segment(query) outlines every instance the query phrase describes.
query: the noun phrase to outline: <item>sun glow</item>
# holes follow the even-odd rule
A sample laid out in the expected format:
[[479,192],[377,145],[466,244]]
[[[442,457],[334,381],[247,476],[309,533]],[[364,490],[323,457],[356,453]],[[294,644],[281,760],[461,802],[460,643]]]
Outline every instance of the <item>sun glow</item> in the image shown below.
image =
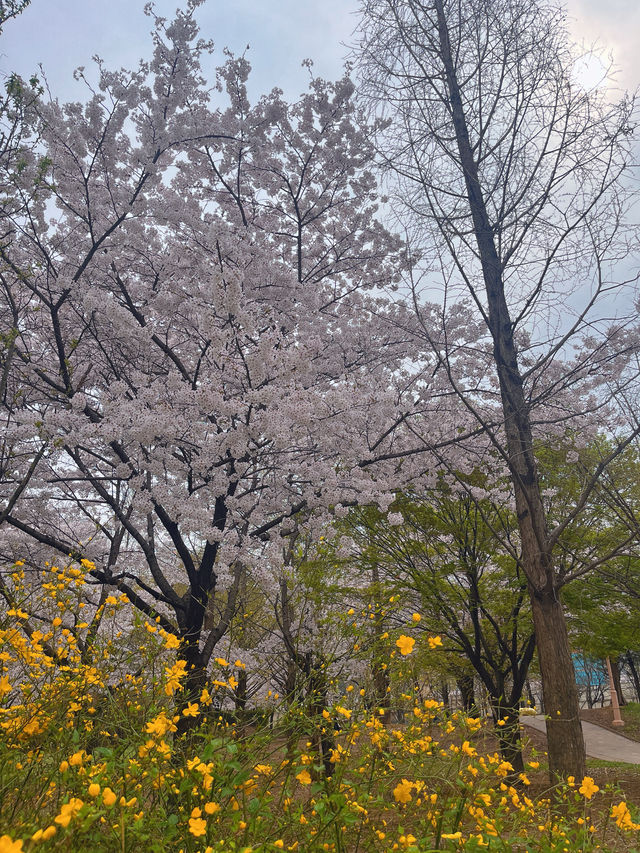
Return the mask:
[[610,63],[599,52],[588,51],[581,55],[574,65],[572,75],[574,82],[586,91],[590,91],[607,85],[610,81]]

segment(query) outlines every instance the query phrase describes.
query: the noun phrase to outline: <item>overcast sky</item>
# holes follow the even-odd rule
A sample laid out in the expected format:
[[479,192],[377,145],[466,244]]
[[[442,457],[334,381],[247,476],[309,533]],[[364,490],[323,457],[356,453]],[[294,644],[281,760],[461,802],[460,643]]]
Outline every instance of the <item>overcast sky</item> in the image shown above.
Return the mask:
[[[356,23],[355,12],[359,0],[208,0],[196,12],[202,36],[214,40],[216,48],[214,64],[223,62],[222,48],[227,47],[240,54],[250,45],[247,55],[253,67],[252,88],[254,94],[269,92],[275,85],[283,88],[288,97],[295,97],[307,88],[308,71],[300,66],[304,59],[313,58],[315,74],[335,79],[341,75],[345,50],[341,43],[347,41]],[[63,99],[74,97],[73,69],[79,65],[90,66],[92,55],[97,54],[111,67],[133,67],[142,56],[148,57],[151,52],[150,31],[153,23],[144,13],[144,0],[34,0],[20,17],[8,23],[0,39],[0,70],[31,74],[42,61],[53,94]],[[180,0],[156,0],[155,7],[158,14],[171,18]],[[82,97],[77,87],[76,98]]]
[[[356,22],[357,0],[208,0],[197,13],[203,36],[214,40],[217,47],[216,64],[222,61],[221,49],[226,46],[240,54],[249,43],[248,55],[254,70],[251,89],[254,95],[267,91],[279,85],[291,99],[306,89],[307,72],[301,68],[302,59],[313,58],[315,72],[320,76],[335,78],[341,74],[345,48]],[[98,53],[109,67],[133,67],[141,56],[150,56],[150,19],[143,14],[144,0],[32,0],[31,4],[19,18],[6,24],[0,40],[0,72],[16,71],[27,77],[42,63],[53,95],[63,100],[84,99],[84,92],[71,76],[75,67],[91,65],[91,56]],[[633,89],[640,84],[640,3],[636,0],[569,0],[568,8],[573,36],[612,52],[620,69],[620,87]],[[170,17],[178,4],[177,0],[156,0],[157,13]]]

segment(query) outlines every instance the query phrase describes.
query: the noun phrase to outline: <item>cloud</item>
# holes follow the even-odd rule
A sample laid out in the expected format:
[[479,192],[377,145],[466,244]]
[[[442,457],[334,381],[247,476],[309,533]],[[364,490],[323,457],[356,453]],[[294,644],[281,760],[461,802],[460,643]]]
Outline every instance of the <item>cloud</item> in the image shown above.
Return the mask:
[[605,3],[600,0],[568,0],[567,7],[571,35],[577,42],[584,42],[585,46],[595,46],[606,54],[612,53],[615,64],[619,70],[617,78],[622,88],[634,89],[640,85],[640,55],[637,49],[637,34],[640,28],[640,7],[635,0],[609,0]]

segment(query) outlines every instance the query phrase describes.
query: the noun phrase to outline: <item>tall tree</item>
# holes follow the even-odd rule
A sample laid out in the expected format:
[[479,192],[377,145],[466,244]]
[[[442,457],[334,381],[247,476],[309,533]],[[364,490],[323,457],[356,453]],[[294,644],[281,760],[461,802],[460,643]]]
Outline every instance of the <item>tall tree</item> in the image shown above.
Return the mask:
[[[15,545],[16,537],[94,561],[92,581],[121,588],[137,608],[178,635],[195,689],[202,680],[212,651],[232,620],[242,572],[259,561],[270,531],[302,506],[352,500],[354,480],[341,458],[354,452],[363,421],[372,424],[386,407],[386,360],[395,349],[391,333],[362,314],[367,288],[395,280],[398,242],[377,222],[371,129],[356,111],[348,78],[333,84],[315,80],[297,105],[286,105],[278,90],[251,106],[246,89],[248,62],[231,57],[218,71],[219,90],[227,102],[216,109],[199,64],[212,45],[199,39],[194,16],[199,0],[191,0],[171,23],[156,17],[153,57],[132,72],[97,69],[98,80],[86,104],[34,103],[40,135],[4,158],[0,183],[15,201],[5,209],[0,254],[4,437],[10,452],[11,483],[3,483],[3,535]],[[213,626],[207,620],[207,603],[220,588],[227,588],[226,604]],[[371,475],[362,470],[359,481],[377,490]],[[108,558],[117,539],[117,561]]]
[[[613,390],[621,385],[619,356],[631,342],[622,332],[625,318],[611,324],[612,267],[624,250],[618,240],[623,217],[622,176],[627,165],[631,105],[626,100],[613,104],[602,91],[585,91],[574,73],[575,58],[567,44],[563,13],[556,6],[536,0],[364,0],[358,52],[363,97],[390,125],[379,141],[379,151],[396,184],[408,230],[418,242],[429,274],[423,282],[414,275],[413,299],[422,336],[434,355],[430,368],[446,372],[450,386],[501,456],[513,482],[521,545],[521,564],[528,581],[546,708],[551,773],[583,775],[585,757],[567,629],[559,597],[554,552],[563,530],[581,510],[604,467],[637,429],[637,423],[621,433],[611,453],[603,457],[583,491],[558,524],[550,527],[539,480],[534,438],[536,429],[559,429],[572,419],[583,428],[618,424],[607,407]],[[453,334],[447,324],[450,307],[466,294],[473,337]],[[433,299],[436,271],[440,272],[444,295],[440,310],[425,306],[421,283]],[[620,286],[616,296],[631,311],[631,301]],[[609,384],[597,391],[592,381],[596,373]],[[468,352],[485,361],[469,370]]]

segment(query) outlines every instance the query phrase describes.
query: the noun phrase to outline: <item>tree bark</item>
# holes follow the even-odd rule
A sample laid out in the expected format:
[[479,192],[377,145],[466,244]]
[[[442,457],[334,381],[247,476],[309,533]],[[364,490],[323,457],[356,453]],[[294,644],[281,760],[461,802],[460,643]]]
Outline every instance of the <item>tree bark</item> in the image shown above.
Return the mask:
[[583,779],[586,770],[585,749],[579,713],[578,693],[568,640],[568,635],[562,606],[554,594],[539,593],[532,589],[531,594],[532,611],[537,641],[538,656],[544,693],[545,707],[547,718],[547,737],[550,774],[561,777],[572,775],[577,779]]
[[511,780],[517,779],[519,773],[524,772],[519,715],[519,707],[506,707],[499,702],[492,705],[492,713],[494,718],[495,730],[498,740],[501,757],[510,763],[513,769],[508,773]]
[[466,674],[458,677],[456,682],[461,695],[463,709],[468,713],[476,711],[475,698],[474,679],[473,675]]
[[372,628],[373,635],[371,641],[374,700],[377,710],[383,710],[380,720],[385,725],[389,723],[391,715],[390,700],[390,681],[388,669],[382,665],[387,659],[388,653],[387,642],[383,637],[385,631],[383,598],[381,591],[379,565],[375,561],[372,566],[372,585],[374,608],[374,618]]
[[619,706],[621,707],[627,704],[627,703],[622,691],[620,668],[620,657],[612,657],[610,660],[613,680],[618,699]]
[[628,650],[625,655],[625,660],[629,668],[634,685],[637,701],[640,702],[640,678],[635,663],[632,652]]

